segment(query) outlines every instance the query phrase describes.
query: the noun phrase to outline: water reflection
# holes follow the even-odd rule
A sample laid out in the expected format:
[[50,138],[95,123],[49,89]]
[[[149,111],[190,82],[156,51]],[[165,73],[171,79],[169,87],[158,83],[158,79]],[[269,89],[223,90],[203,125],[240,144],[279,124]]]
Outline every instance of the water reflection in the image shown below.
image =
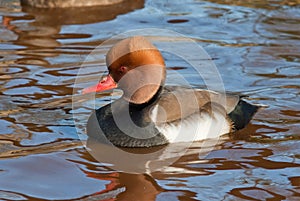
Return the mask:
[[[109,169],[125,172],[138,174],[138,173],[142,174],[146,173],[151,174],[158,171],[165,172],[179,172],[184,170],[184,168],[176,168],[172,165],[183,156],[196,155],[198,160],[205,158],[208,153],[212,150],[218,149],[216,148],[218,147],[214,145],[223,141],[217,139],[204,141],[195,143],[176,143],[167,145],[148,148],[118,148],[110,144],[104,144],[104,143],[92,138],[88,138],[86,146],[87,146],[88,152],[92,155],[94,159],[102,163],[110,164]],[[187,174],[188,170],[185,171]]]
[[139,200],[144,201],[155,200],[158,194],[159,194],[163,191],[151,176],[144,174],[138,174],[116,173],[109,173],[106,178],[99,174],[94,174],[93,178],[94,177],[103,180],[109,180],[111,183],[107,184],[105,189],[91,196],[86,197],[80,200],[111,200],[109,199],[116,200]]
[[[119,3],[111,5],[73,8],[36,8],[28,6],[23,6],[22,10],[26,15],[20,17],[14,16],[3,16],[3,20],[2,22],[7,28],[15,33],[18,37],[14,44],[26,46],[31,49],[36,49],[33,47],[54,48],[61,46],[58,39],[71,38],[87,38],[91,36],[88,34],[75,33],[67,34],[60,34],[62,25],[71,25],[80,24],[97,23],[114,19],[119,15],[138,9],[143,8],[144,4],[144,0],[140,0],[136,1],[122,1]],[[18,27],[10,23],[15,20],[29,20],[33,22],[28,23],[28,27]],[[49,51],[45,50],[48,54],[42,56],[58,56],[52,51],[50,54]],[[32,61],[27,63],[32,63]]]
[[117,4],[121,2],[123,0],[113,0],[105,1],[85,0],[80,0],[74,1],[66,0],[62,1],[58,0],[49,0],[45,1],[35,0],[19,0],[21,1],[21,5],[25,6],[29,6],[41,8],[56,8],[75,7],[82,7],[101,6],[105,6],[113,4]]
[[248,7],[255,8],[272,9],[280,8],[282,6],[296,6],[300,4],[300,1],[298,0],[276,0],[271,2],[267,0],[251,1],[253,0],[208,0],[215,3],[231,5],[240,6],[244,6]]
[[47,26],[63,25],[82,24],[95,23],[112,20],[118,16],[144,7],[144,0],[138,0],[134,1],[132,0],[127,1],[121,1],[115,4],[103,6],[95,6],[72,8],[73,7],[65,8],[36,8],[28,6],[23,6],[22,11],[31,15],[35,16],[36,23],[49,25]]

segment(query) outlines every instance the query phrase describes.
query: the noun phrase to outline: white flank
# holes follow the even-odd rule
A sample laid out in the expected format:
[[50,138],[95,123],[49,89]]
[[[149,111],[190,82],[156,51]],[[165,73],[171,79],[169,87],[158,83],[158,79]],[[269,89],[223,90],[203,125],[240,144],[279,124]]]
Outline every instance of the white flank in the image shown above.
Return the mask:
[[[224,115],[214,111],[214,118],[208,114],[204,112],[202,113],[198,112],[184,119],[179,120],[175,122],[166,123],[162,123],[156,124],[156,128],[165,136],[170,143],[179,142],[186,142],[197,141],[210,138],[218,138],[219,136],[230,132],[231,126]],[[157,116],[158,108],[156,105],[151,112],[151,118],[154,122]]]

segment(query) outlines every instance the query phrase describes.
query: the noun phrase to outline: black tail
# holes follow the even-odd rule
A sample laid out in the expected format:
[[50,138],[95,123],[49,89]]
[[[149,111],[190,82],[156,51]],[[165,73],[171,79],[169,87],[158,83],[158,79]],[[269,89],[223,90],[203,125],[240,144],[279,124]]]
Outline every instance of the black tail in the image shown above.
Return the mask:
[[229,115],[230,119],[233,121],[234,127],[237,130],[239,130],[245,127],[250,121],[256,112],[257,112],[260,107],[256,105],[252,105],[252,104],[245,102],[247,101],[240,100],[236,107],[235,108]]

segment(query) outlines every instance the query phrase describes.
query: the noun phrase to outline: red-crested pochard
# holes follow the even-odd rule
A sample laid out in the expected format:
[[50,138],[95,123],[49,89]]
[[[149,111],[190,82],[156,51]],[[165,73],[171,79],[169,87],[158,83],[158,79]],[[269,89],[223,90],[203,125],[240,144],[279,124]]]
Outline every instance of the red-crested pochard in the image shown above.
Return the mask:
[[87,129],[88,136],[107,143],[122,147],[147,147],[168,144],[168,143],[197,141],[209,138],[215,138],[227,133],[244,128],[249,122],[259,107],[246,102],[236,95],[224,94],[207,90],[187,88],[176,86],[164,86],[166,75],[166,69],[163,57],[158,49],[149,41],[145,37],[139,36],[135,36],[120,41],[109,50],[106,56],[106,63],[108,68],[109,74],[100,81],[97,85],[84,89],[82,93],[98,92],[111,89],[118,87],[123,91],[122,97],[114,102],[94,111],[88,120]]

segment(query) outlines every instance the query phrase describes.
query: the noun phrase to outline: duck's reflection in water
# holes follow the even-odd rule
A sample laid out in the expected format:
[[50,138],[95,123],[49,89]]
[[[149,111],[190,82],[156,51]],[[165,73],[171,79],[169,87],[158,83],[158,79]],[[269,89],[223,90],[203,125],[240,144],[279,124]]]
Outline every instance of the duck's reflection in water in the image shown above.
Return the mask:
[[216,143],[220,143],[223,141],[216,139],[212,139],[199,142],[189,143],[172,143],[167,145],[144,148],[123,148],[117,147],[111,144],[107,144],[93,138],[88,138],[86,146],[90,154],[98,161],[103,164],[107,164],[108,167],[114,170],[126,172],[131,173],[137,173],[141,174],[145,173],[150,174],[153,172],[160,171],[172,172],[185,171],[179,167],[172,166],[177,160],[184,156],[184,157],[194,155],[198,157],[197,161],[201,160],[212,150],[216,149]]
[[[110,181],[110,183],[106,185],[106,189],[102,190],[87,199],[103,199],[112,200],[116,197],[121,200],[140,200],[144,201],[156,199],[158,194],[160,194],[164,191],[156,181],[152,174],[167,172],[173,174],[203,174],[199,172],[194,172],[188,168],[186,166],[185,162],[181,164],[183,158],[197,158],[193,162],[202,160],[212,149],[216,149],[215,145],[216,141],[214,140],[207,140],[204,142],[197,142],[192,144],[180,143],[176,143],[163,146],[144,148],[118,148],[111,144],[106,144],[93,138],[88,138],[86,145],[88,152],[99,162],[113,171],[107,174],[98,174],[96,173],[92,175],[88,174],[89,177]],[[188,192],[180,192],[184,194]],[[205,145],[207,147],[200,147]]]
[[[88,151],[96,161],[100,162],[103,165],[112,170],[112,172],[107,174],[102,174],[87,175],[95,178],[105,180],[109,180],[110,182],[105,189],[90,197],[94,199],[102,199],[107,196],[111,197],[116,197],[122,200],[153,200],[164,191],[156,181],[155,178],[163,173],[186,175],[196,175],[206,174],[206,172],[202,172],[188,168],[187,164],[190,159],[192,163],[206,161],[205,157],[213,150],[217,150],[225,139],[208,139],[204,141],[189,143],[173,143],[168,145],[144,148],[120,148],[106,142],[100,141],[93,138],[89,137],[86,143],[86,147]],[[180,192],[181,193],[190,193],[188,192]]]
[[81,200],[103,200],[107,201],[118,200],[139,200],[143,201],[154,200],[163,190],[150,175],[144,174],[133,174],[121,172],[113,172],[105,175],[96,173],[92,175],[90,173],[88,176],[93,178],[110,181],[106,186],[106,188],[94,194],[84,198]]

